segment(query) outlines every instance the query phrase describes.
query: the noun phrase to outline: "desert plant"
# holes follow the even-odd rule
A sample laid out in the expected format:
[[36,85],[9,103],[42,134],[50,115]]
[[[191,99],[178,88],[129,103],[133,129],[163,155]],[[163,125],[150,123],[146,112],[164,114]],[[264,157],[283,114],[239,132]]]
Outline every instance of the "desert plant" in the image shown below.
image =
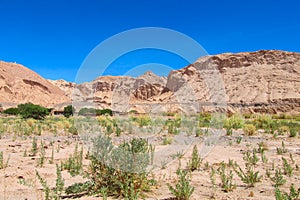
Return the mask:
[[19,110],[20,109],[16,108],[11,107],[13,108],[8,108],[3,111],[3,113],[4,113],[8,115],[18,115],[19,114]]
[[187,171],[185,171],[179,168],[176,172],[177,176],[178,176],[178,180],[175,186],[176,187],[174,187],[169,184],[168,183],[168,187],[171,192],[177,199],[182,200],[189,200],[194,191],[194,187],[190,185],[190,178]]
[[111,139],[107,136],[99,136],[93,140],[93,154],[88,157],[91,161],[86,175],[90,180],[84,188],[78,185],[69,187],[68,191],[76,191],[76,187],[82,190],[84,189],[91,194],[96,193],[101,193],[101,188],[107,188],[107,196],[119,196],[128,199],[137,199],[141,192],[149,190],[150,186],[155,183],[149,179],[146,169],[151,160],[154,149],[145,139],[135,138],[116,147],[113,146]]
[[78,131],[76,127],[74,125],[70,127],[69,126],[68,132],[72,134],[73,135],[78,135]]
[[18,107],[19,113],[22,118],[27,118],[40,119],[44,119],[47,115],[51,114],[50,113],[49,109],[41,106],[30,103],[25,103],[27,104],[22,104],[18,105]]
[[3,153],[4,152],[0,151],[0,169],[3,169],[4,167],[4,162],[3,159],[4,161],[3,157]]
[[173,142],[173,138],[171,136],[167,136],[163,138],[163,145],[167,145],[172,143]]
[[256,165],[259,160],[259,159],[256,154],[256,150],[254,149],[251,151],[247,151],[244,153],[243,160],[247,162],[246,164],[249,165]]
[[240,144],[243,138],[240,136],[236,138],[236,143],[239,144]]
[[220,176],[221,180],[221,187],[225,190],[223,191],[227,192],[231,191],[236,188],[236,186],[233,182],[233,173],[231,169],[230,171],[226,173],[226,165],[223,161],[217,171]]
[[198,118],[199,126],[200,127],[208,127],[210,126],[211,118],[212,118],[211,113],[206,112],[202,112],[202,114],[201,112]]
[[54,200],[59,200],[61,199],[61,195],[64,189],[64,178],[63,180],[61,172],[61,168],[57,163],[56,165],[56,184],[53,192],[53,196]]
[[265,129],[265,130],[270,128],[274,122],[273,121],[271,116],[269,115],[263,114],[261,115],[256,115],[256,116],[253,122],[254,122],[255,126],[258,128],[260,128]]
[[248,187],[254,187],[255,183],[260,182],[261,178],[258,171],[255,172],[254,169],[254,167],[250,165],[246,165],[246,171],[242,170],[240,166],[238,165],[237,164],[234,168],[234,170],[236,173],[241,179]]
[[238,115],[234,114],[236,115],[233,115],[229,118],[226,119],[225,122],[224,126],[226,130],[229,129],[238,129],[243,127],[244,125],[244,118],[243,120],[242,116]]
[[278,147],[277,146],[276,151],[278,155],[283,155],[281,154],[287,153],[287,148],[286,150],[284,141],[282,141],[281,146],[282,147]]
[[44,189],[44,199],[46,200],[50,200],[52,198],[51,195],[51,190],[46,180],[40,176],[39,172],[36,170],[36,176],[40,183]]
[[116,135],[118,138],[121,134],[121,130],[117,125],[116,130]]
[[231,128],[226,128],[226,134],[227,136],[231,136],[233,133],[233,129]]
[[275,187],[277,187],[285,184],[286,182],[286,181],[283,176],[281,170],[281,169],[276,170],[278,169],[276,169],[274,177],[271,177],[271,181],[273,182]]
[[71,105],[67,105],[69,106],[64,107],[63,115],[68,118],[71,116],[73,116],[73,113],[75,113],[75,108]]
[[66,161],[61,163],[61,166],[62,170],[67,170],[70,174],[72,176],[78,175],[82,171],[83,165],[82,160],[83,162],[83,149],[82,147],[80,151],[78,151],[78,143],[76,143],[75,149],[73,155],[70,156]]
[[291,130],[290,128],[290,133],[289,137],[296,137],[297,136],[297,132],[293,127]]
[[[4,163],[3,154],[3,152],[1,156],[0,154],[0,163],[1,161],[0,166],[1,164],[2,165],[2,169],[9,167],[8,166],[8,164],[10,160],[10,156],[9,155]],[[0,167],[1,170],[1,166]]]
[[52,148],[51,156],[51,160],[50,158],[49,162],[51,164],[55,163],[54,162],[54,148]]
[[300,188],[296,189],[294,185],[295,184],[291,184],[289,193],[281,191],[278,187],[275,187],[275,196],[276,200],[298,200],[300,196]]
[[266,164],[267,162],[268,164],[268,159],[264,152],[265,151],[262,151],[261,156],[261,158],[262,162]]
[[192,155],[191,161],[188,164],[189,169],[192,171],[199,169],[199,168],[201,164],[202,160],[199,155],[197,146],[195,145],[194,144]]
[[281,135],[288,134],[289,132],[290,131],[288,126],[281,126],[280,128],[279,126],[278,134]]
[[52,191],[51,189],[47,182],[44,178],[43,179],[37,170],[36,171],[36,176],[40,183],[44,189],[44,199],[47,200],[52,200],[52,199],[56,200],[60,200],[61,198],[62,193],[64,189],[64,179],[62,178],[61,171],[61,167],[57,165],[56,166],[56,180],[55,189],[54,187]]
[[39,167],[43,167],[43,166],[45,162],[45,153],[46,155],[44,144],[42,140],[40,146],[40,151],[38,160],[36,161],[38,161],[38,165]]
[[250,136],[254,135],[256,131],[256,127],[254,125],[250,124],[245,124],[243,128],[244,133],[249,136]]
[[288,159],[286,159],[283,157],[282,156],[283,168],[284,174],[289,176],[290,178],[293,174],[294,168],[292,166],[287,160]]
[[216,177],[215,179],[216,170],[212,167],[211,166],[210,174],[210,178],[211,182],[213,185],[214,187],[216,184]]
[[37,154],[38,150],[37,141],[35,137],[33,137],[31,150],[31,154],[34,156]]
[[260,142],[259,144],[258,142],[258,146],[257,150],[256,148],[257,152],[262,153],[267,150],[268,150],[268,147],[266,143],[264,142]]

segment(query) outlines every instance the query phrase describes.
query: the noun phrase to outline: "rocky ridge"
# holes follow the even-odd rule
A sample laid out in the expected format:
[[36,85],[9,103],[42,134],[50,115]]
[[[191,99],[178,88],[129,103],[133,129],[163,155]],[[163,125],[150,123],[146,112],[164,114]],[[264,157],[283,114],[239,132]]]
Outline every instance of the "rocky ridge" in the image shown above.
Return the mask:
[[147,72],[139,77],[119,76],[102,76],[92,81],[76,85],[63,80],[47,81],[32,71],[20,65],[1,62],[0,81],[0,101],[17,103],[29,101],[43,105],[54,106],[58,104],[63,105],[69,101],[79,102],[81,107],[88,104],[100,108],[110,108],[116,111],[125,112],[133,110],[140,112],[159,112],[174,111],[193,112],[210,111],[220,109],[229,112],[259,112],[278,113],[283,112],[300,113],[300,54],[296,53],[274,50],[263,50],[255,52],[235,53],[227,53],[199,58],[196,62],[182,69],[171,71],[167,78],[158,76],[151,72]]

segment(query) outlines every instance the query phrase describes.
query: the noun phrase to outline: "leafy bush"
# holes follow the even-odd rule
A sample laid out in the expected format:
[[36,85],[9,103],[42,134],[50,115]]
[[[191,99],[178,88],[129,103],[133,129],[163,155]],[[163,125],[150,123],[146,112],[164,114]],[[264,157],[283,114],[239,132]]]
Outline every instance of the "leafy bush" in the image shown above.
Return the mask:
[[95,116],[96,114],[96,109],[92,108],[83,108],[79,110],[78,115],[87,116]]
[[243,120],[242,116],[238,115],[232,115],[231,117],[226,119],[225,122],[224,127],[227,129],[238,129],[243,127],[244,123],[244,118]]
[[254,125],[250,124],[245,124],[243,128],[244,133],[249,136],[254,135],[256,131],[256,129]]
[[246,165],[246,171],[242,170],[240,166],[234,166],[234,169],[236,173],[241,179],[248,187],[254,187],[255,183],[260,182],[262,176],[260,176],[258,171],[255,172],[254,169],[254,167],[249,164],[250,165]]
[[110,109],[103,109],[101,110],[97,109],[96,112],[97,117],[99,115],[108,115],[112,116],[113,115],[113,111]]
[[199,168],[201,164],[202,160],[198,152],[197,146],[195,145],[193,149],[192,158],[190,162],[188,163],[189,167],[190,170],[193,171],[199,169]]
[[47,108],[37,105],[30,103],[25,103],[27,104],[22,104],[18,105],[19,114],[20,114],[22,118],[28,118],[39,119],[43,119],[48,115],[50,114],[50,110]]
[[112,116],[113,112],[111,109],[103,109],[87,108],[83,108],[79,110],[78,115],[87,116],[95,116],[104,115],[108,115]]
[[211,119],[212,117],[210,113],[206,112],[202,112],[202,114],[201,112],[198,119],[199,121],[199,127],[209,127],[210,125]]
[[71,105],[67,105],[69,106],[64,107],[64,110],[63,115],[68,118],[68,117],[73,116],[74,111],[75,113],[75,108]]
[[169,189],[171,192],[177,199],[182,200],[189,200],[194,191],[194,186],[193,188],[190,184],[190,178],[188,175],[188,171],[185,171],[179,168],[176,173],[179,179],[174,188],[172,186],[168,184]]
[[233,182],[233,173],[231,169],[230,171],[226,173],[226,166],[224,162],[222,162],[220,167],[219,167],[217,171],[220,176],[222,184],[223,185],[221,185],[225,192],[227,192],[231,191],[236,188],[236,186]]
[[300,196],[300,188],[298,188],[298,191],[295,187],[294,184],[291,184],[290,188],[290,192],[288,193],[286,192],[282,192],[277,186],[275,189],[275,196],[276,200],[298,200]]
[[5,110],[2,112],[9,115],[18,115],[19,113],[19,109],[17,108],[9,108]]
[[[153,183],[153,181],[148,179],[148,173],[146,169],[153,157],[154,148],[150,145],[146,139],[135,138],[116,147],[112,144],[111,139],[107,136],[101,136],[101,135],[93,140],[93,154],[89,157],[91,161],[86,175],[90,180],[88,181],[87,188],[77,184],[81,193],[85,188],[90,194],[103,193],[103,188],[105,188],[105,195],[110,196],[120,196],[126,199],[137,199],[141,192],[148,191]],[[68,192],[76,191],[76,187],[74,185],[67,188]]]
[[71,126],[68,130],[68,132],[72,134],[73,135],[78,135],[78,131],[76,127],[75,126]]
[[75,149],[73,155],[70,156],[69,159],[64,162],[61,163],[61,169],[63,170],[67,169],[71,176],[79,175],[82,170],[83,166],[83,149],[82,147],[80,151],[78,151],[78,144],[76,144]]

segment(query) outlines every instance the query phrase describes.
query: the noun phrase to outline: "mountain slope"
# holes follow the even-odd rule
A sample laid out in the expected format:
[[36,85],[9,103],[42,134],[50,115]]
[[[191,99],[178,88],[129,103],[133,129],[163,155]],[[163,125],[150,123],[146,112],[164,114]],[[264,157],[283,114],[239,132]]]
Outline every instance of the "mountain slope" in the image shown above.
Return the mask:
[[283,111],[286,112],[300,112],[300,54],[275,50],[233,54],[230,53],[204,57],[199,59],[195,63],[180,70],[173,71],[169,74],[166,86],[173,92],[173,101],[175,96],[182,96],[182,91],[186,91],[188,86],[192,92],[189,102],[193,98],[200,102],[212,102],[225,101],[229,106],[243,109],[243,107],[252,108],[252,111],[275,112]]
[[16,104],[30,102],[32,103],[50,107],[58,103],[69,101],[68,97],[56,86],[52,84],[33,71],[19,64],[11,63],[4,62],[0,61],[0,101],[5,107],[5,102],[10,103],[14,103]]

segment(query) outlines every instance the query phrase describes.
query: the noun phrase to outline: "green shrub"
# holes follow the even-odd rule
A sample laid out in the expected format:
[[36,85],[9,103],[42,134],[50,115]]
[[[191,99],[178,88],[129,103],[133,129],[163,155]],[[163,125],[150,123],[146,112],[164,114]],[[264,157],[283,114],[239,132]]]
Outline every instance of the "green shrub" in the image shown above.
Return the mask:
[[76,191],[77,186],[81,193],[83,189],[92,194],[96,194],[103,193],[103,188],[105,188],[105,195],[110,196],[117,196],[122,197],[125,199],[137,199],[141,192],[148,191],[154,182],[148,178],[148,173],[146,169],[153,157],[154,148],[145,139],[135,138],[116,147],[112,144],[111,139],[107,136],[99,136],[93,140],[93,154],[89,157],[91,161],[86,175],[89,180],[86,188],[80,185],[67,187],[68,192]]
[[225,192],[227,192],[231,191],[236,188],[236,186],[233,182],[233,173],[231,169],[227,174],[226,171],[226,166],[224,162],[223,161],[220,167],[219,167],[217,171],[220,176],[222,184],[223,185],[221,185]]
[[274,186],[277,187],[285,184],[286,182],[286,181],[283,176],[280,168],[279,170],[276,169],[274,177],[271,177],[271,181],[274,182]]
[[193,188],[190,184],[190,178],[188,175],[188,171],[185,171],[181,169],[178,169],[176,173],[179,179],[174,188],[169,183],[168,185],[169,189],[171,192],[177,199],[182,200],[189,200],[194,191],[194,186]]
[[243,128],[244,133],[249,136],[251,136],[255,134],[256,130],[255,126],[251,124],[245,124]]
[[97,109],[96,112],[97,117],[99,115],[108,115],[112,116],[113,115],[113,111],[110,109],[103,109],[101,110]]
[[71,126],[68,130],[68,132],[72,134],[73,135],[78,135],[78,131],[76,127],[75,126]]
[[5,110],[2,112],[9,115],[18,115],[19,113],[19,109],[17,108],[9,108]]
[[78,115],[87,116],[95,116],[104,115],[108,115],[112,116],[113,112],[111,109],[103,109],[87,108],[83,108],[79,110]]
[[199,168],[201,164],[202,160],[199,155],[198,150],[196,145],[194,145],[193,149],[192,158],[190,162],[188,164],[190,170],[193,171],[199,169]]
[[74,111],[75,113],[75,108],[71,105],[67,105],[69,106],[64,107],[64,110],[63,115],[68,118],[71,116],[73,116]]
[[300,188],[298,188],[298,191],[295,187],[294,184],[291,184],[289,193],[281,191],[277,186],[275,189],[275,196],[276,200],[298,200],[300,196]]
[[96,114],[96,109],[92,108],[83,108],[79,110],[78,115],[87,116],[95,116]]
[[27,104],[22,104],[18,105],[18,107],[19,113],[22,118],[28,118],[39,119],[43,119],[48,115],[50,114],[50,110],[47,108],[37,105],[30,103],[25,103]]
[[78,151],[78,144],[76,144],[75,149],[73,155],[70,156],[69,159],[61,163],[61,169],[64,170],[68,170],[71,176],[79,175],[83,168],[83,149],[82,147],[80,151]]
[[260,182],[260,181],[262,177],[260,176],[258,171],[255,172],[254,169],[254,167],[250,165],[246,165],[246,171],[242,170],[240,166],[236,165],[235,167],[234,165],[234,169],[236,173],[241,179],[248,187],[254,187],[255,183]]
[[231,117],[226,119],[225,122],[224,127],[227,129],[238,129],[243,127],[244,125],[244,118],[243,120],[242,116],[238,115],[232,115]]
[[198,119],[199,123],[199,127],[209,127],[210,125],[211,120],[212,116],[211,113],[206,112],[202,112],[201,114],[200,112]]

